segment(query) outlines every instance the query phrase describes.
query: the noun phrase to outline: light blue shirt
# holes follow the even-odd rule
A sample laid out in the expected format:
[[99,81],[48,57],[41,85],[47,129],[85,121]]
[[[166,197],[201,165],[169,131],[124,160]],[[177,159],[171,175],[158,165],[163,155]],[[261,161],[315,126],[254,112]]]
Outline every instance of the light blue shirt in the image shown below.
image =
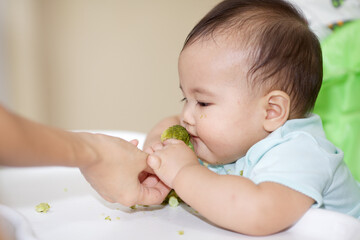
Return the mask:
[[264,182],[273,182],[281,184],[300,192],[310,197],[316,201],[313,207],[323,208],[340,212],[353,216],[360,219],[360,185],[352,176],[349,170],[343,161],[343,152],[327,140],[323,129],[320,117],[313,113],[309,118],[289,120],[281,127],[262,140],[257,143],[250,148],[245,156],[233,163],[224,165],[207,165],[209,169],[219,174],[224,174],[241,175],[250,179],[257,184]]

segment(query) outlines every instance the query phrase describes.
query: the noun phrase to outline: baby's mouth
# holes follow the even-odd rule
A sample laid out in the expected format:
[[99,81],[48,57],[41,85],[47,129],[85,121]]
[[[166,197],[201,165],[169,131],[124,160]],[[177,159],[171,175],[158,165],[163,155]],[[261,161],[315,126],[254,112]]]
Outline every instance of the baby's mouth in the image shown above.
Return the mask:
[[189,132],[190,137],[191,139],[194,138],[198,138],[198,137],[194,135]]
[[189,131],[188,132],[190,137],[190,141],[193,142],[198,140],[199,138],[199,137],[193,134]]
[[199,137],[198,136],[190,135],[190,141],[193,143],[199,140]]

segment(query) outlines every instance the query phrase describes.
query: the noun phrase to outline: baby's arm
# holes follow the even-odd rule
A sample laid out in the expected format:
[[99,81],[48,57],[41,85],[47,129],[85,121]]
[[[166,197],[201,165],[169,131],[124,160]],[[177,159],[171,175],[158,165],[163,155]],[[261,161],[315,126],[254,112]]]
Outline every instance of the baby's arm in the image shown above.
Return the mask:
[[156,152],[148,158],[148,163],[164,183],[174,189],[181,198],[184,201],[212,222],[220,226],[240,233],[252,235],[268,235],[285,229],[297,221],[310,207],[313,204],[314,200],[296,191],[282,185],[276,183],[266,182],[256,185],[250,180],[244,177],[229,175],[219,175],[207,169],[199,164],[195,155],[183,142],[171,139],[166,141],[163,147],[159,146],[154,149]]

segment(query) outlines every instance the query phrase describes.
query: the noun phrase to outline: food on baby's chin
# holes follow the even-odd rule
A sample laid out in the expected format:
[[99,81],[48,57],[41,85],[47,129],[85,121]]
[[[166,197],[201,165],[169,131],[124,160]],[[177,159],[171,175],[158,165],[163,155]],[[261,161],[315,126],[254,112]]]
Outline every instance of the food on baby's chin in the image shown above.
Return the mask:
[[38,204],[35,208],[36,211],[40,213],[47,213],[49,211],[50,207],[51,206],[47,203],[42,203]]

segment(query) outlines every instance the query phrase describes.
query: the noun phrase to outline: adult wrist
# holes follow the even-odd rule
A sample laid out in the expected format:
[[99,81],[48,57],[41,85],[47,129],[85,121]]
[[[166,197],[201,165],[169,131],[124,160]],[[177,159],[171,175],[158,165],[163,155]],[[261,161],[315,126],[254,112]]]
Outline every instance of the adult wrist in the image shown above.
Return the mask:
[[100,160],[98,152],[96,150],[94,142],[93,143],[94,134],[90,133],[80,132],[78,133],[72,133],[78,140],[74,142],[73,150],[74,150],[73,160],[74,164],[76,167],[83,168],[87,167],[96,163]]

